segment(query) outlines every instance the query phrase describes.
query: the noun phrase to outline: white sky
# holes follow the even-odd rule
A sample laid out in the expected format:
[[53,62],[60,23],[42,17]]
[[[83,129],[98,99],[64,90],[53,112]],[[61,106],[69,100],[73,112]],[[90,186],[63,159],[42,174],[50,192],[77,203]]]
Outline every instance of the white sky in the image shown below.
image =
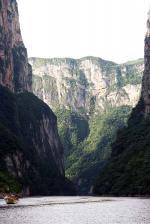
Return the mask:
[[117,62],[122,62],[143,57],[144,51],[144,37],[146,30],[147,11],[149,6],[150,0],[41,0],[18,0],[21,27],[23,39],[28,51],[29,57],[33,56],[40,57],[67,57],[78,58],[86,56],[95,56],[110,60]]

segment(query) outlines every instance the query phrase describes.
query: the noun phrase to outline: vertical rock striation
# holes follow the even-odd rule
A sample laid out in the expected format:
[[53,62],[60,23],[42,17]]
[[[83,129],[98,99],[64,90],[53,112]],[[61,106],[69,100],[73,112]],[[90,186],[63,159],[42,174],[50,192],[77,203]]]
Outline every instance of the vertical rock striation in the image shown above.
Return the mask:
[[30,58],[29,60],[32,66],[33,70],[33,92],[40,98],[45,102],[55,111],[58,107],[72,110],[76,112],[90,114],[95,111],[96,113],[103,112],[109,108],[107,107],[119,107],[123,105],[135,106],[139,99],[141,88],[141,81],[143,73],[144,64],[142,59],[122,64],[117,64],[113,62],[104,60],[100,58],[92,57],[86,57],[77,60],[73,59],[66,58],[62,59],[58,58],[49,59],[35,58]]
[[27,51],[24,45],[22,38],[20,29],[18,11],[17,4],[16,0],[0,0],[0,84],[7,87],[11,90],[15,92],[21,92],[25,90],[30,91],[32,90],[32,77],[31,66],[28,64]]
[[144,58],[145,60],[144,73],[142,87],[142,96],[144,100],[145,106],[145,116],[146,116],[150,115],[150,9],[148,13],[147,28],[147,32],[145,37],[145,41]]

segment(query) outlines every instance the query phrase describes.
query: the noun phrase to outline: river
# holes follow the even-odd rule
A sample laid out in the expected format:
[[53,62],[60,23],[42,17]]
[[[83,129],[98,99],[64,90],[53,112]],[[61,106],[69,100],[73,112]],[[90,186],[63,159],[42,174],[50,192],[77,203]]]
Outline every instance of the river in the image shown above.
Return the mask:
[[0,199],[0,224],[119,224],[150,224],[150,199],[142,198],[132,198],[94,197],[40,197],[38,198],[24,198],[19,200],[18,204],[14,205],[6,205],[3,200]]

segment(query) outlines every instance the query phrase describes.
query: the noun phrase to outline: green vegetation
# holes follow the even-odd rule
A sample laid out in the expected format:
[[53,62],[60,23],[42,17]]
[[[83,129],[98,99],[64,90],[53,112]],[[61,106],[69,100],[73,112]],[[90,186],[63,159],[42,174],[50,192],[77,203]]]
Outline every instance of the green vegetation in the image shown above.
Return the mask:
[[[121,65],[119,67],[117,66],[115,67],[116,77],[116,83],[110,85],[107,89],[107,94],[109,94],[114,91],[124,91],[123,87],[124,87],[129,84],[130,85],[135,85],[133,86],[140,85],[141,85],[142,80],[142,76],[140,72],[139,71],[138,65],[142,65],[143,63],[143,59],[139,60],[138,62],[138,60],[132,63],[132,62]],[[126,70],[126,75],[122,74],[124,73],[123,70]]]
[[[116,109],[115,101],[116,99],[118,105],[124,99],[130,98],[129,93],[131,84],[138,88],[140,83],[141,85],[143,64],[143,58],[136,61],[119,64],[93,57],[87,57],[79,60],[65,59],[46,59],[44,63],[41,59],[35,59],[33,68],[36,67],[41,60],[41,66],[45,66],[47,64],[61,66],[62,64],[62,74],[60,73],[62,79],[59,79],[59,88],[56,84],[54,80],[50,80],[48,76],[44,75],[43,74],[41,87],[41,80],[36,80],[32,82],[36,85],[34,88],[37,95],[44,91],[46,102],[50,105],[57,115],[59,134],[64,147],[65,155],[65,169],[67,177],[74,181],[78,187],[78,192],[81,194],[87,194],[91,189],[97,175],[110,158],[112,151],[111,144],[115,141],[117,130],[125,126],[130,112],[132,108],[125,106]],[[101,86],[99,90],[93,80],[93,74],[90,70],[91,68],[95,70],[98,79],[99,72],[102,72],[102,76],[106,82],[106,86],[104,84],[104,89],[106,88],[106,93],[100,97]],[[89,64],[84,63],[86,59],[90,60]],[[64,74],[67,70],[67,75]],[[61,108],[68,108],[66,109],[59,109]],[[99,106],[102,105],[103,109]],[[125,87],[129,85],[127,89]],[[91,67],[90,62],[93,67]]]
[[7,193],[12,192],[19,193],[21,190],[21,186],[16,179],[17,178],[15,178],[9,174],[4,172],[0,172],[0,192]]
[[111,144],[115,139],[118,128],[123,127],[126,123],[129,114],[132,108],[129,107],[126,106],[118,108],[112,108],[106,113],[95,115],[89,119],[88,118],[73,112],[65,110],[59,110],[56,112],[58,120],[58,126],[59,132],[65,151],[65,162],[66,176],[72,180],[78,185],[78,182],[81,178],[81,183],[78,189],[78,193],[82,194],[86,194],[89,192],[92,185],[101,168],[110,156],[111,152]]
[[[40,128],[44,119],[48,119],[55,131],[56,118],[55,116],[48,106],[31,93],[26,92],[18,94],[13,94],[6,88],[0,86],[0,191],[5,192],[13,191],[17,192],[30,186],[30,193],[33,195],[69,194],[75,192],[69,181],[65,179],[63,175],[61,175],[51,152],[51,149],[46,137],[44,141],[45,132],[42,137]],[[56,140],[60,146],[59,139],[56,134]],[[42,150],[43,144],[45,152]],[[39,151],[37,151],[37,147],[39,147]]]
[[14,133],[18,133],[17,116],[16,109],[15,96],[6,89],[2,87],[0,87],[0,192],[8,192],[10,191],[17,192],[21,189],[20,185],[16,179],[10,174],[7,173],[5,158],[10,157],[19,153],[23,150],[21,140]]
[[87,137],[89,133],[89,129],[88,120],[87,118],[82,116],[77,113],[73,112],[69,110],[62,109],[58,109],[56,112],[58,122],[58,126],[59,134],[60,136],[65,149],[65,163],[67,168],[68,166],[68,161],[67,157],[71,155],[76,149],[78,145],[79,144]]
[[[126,74],[127,75],[123,76],[123,70],[122,72],[123,67],[119,66],[121,67],[116,67],[116,74],[117,82],[112,85],[109,88],[108,86],[107,92],[109,93],[116,90],[121,90],[122,88],[123,87],[129,84],[132,85],[138,85],[138,84],[140,85],[142,81],[142,77],[138,69],[133,62],[133,64],[132,65],[132,63],[130,64],[125,64],[123,65],[125,70],[126,70]],[[142,64],[142,62],[140,63],[139,61],[139,64]],[[137,63],[136,65],[138,65],[138,61]]]
[[126,66],[127,73],[125,78],[124,76],[123,82],[123,86],[128,85],[126,84],[136,85],[141,84],[142,80],[142,76],[140,74],[139,76],[139,71],[135,69],[134,68],[134,72],[132,66],[133,65],[130,65]]
[[139,59],[131,61],[127,61],[125,64],[130,65],[134,65],[137,64],[135,65],[142,64],[144,63],[144,59],[143,58],[139,58]]
[[150,191],[149,192],[150,182],[150,174],[149,176],[150,168],[150,119],[144,119],[143,115],[144,113],[144,105],[142,99],[137,106],[133,111],[130,118],[128,123],[128,127],[119,130],[118,133],[117,138],[113,145],[112,150],[112,154],[111,158],[100,174],[95,184],[94,190],[95,194],[102,195],[122,195],[126,196],[143,195],[149,195]]

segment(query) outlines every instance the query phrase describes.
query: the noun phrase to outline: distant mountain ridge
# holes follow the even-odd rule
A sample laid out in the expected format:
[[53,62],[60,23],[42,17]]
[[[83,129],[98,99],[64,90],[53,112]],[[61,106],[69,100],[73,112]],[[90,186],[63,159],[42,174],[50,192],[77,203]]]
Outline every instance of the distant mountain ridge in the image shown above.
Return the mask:
[[122,106],[122,105],[135,106],[139,98],[141,87],[141,83],[144,66],[144,62],[142,58],[135,61],[122,64],[117,64],[113,62],[104,60],[100,58],[92,57],[85,57],[80,59],[60,58],[47,59],[37,58],[30,58],[29,61],[32,66],[33,70],[33,92],[40,98],[50,106],[54,110],[59,107],[72,110],[81,113],[90,114],[90,113],[103,111],[107,109],[107,107]]

